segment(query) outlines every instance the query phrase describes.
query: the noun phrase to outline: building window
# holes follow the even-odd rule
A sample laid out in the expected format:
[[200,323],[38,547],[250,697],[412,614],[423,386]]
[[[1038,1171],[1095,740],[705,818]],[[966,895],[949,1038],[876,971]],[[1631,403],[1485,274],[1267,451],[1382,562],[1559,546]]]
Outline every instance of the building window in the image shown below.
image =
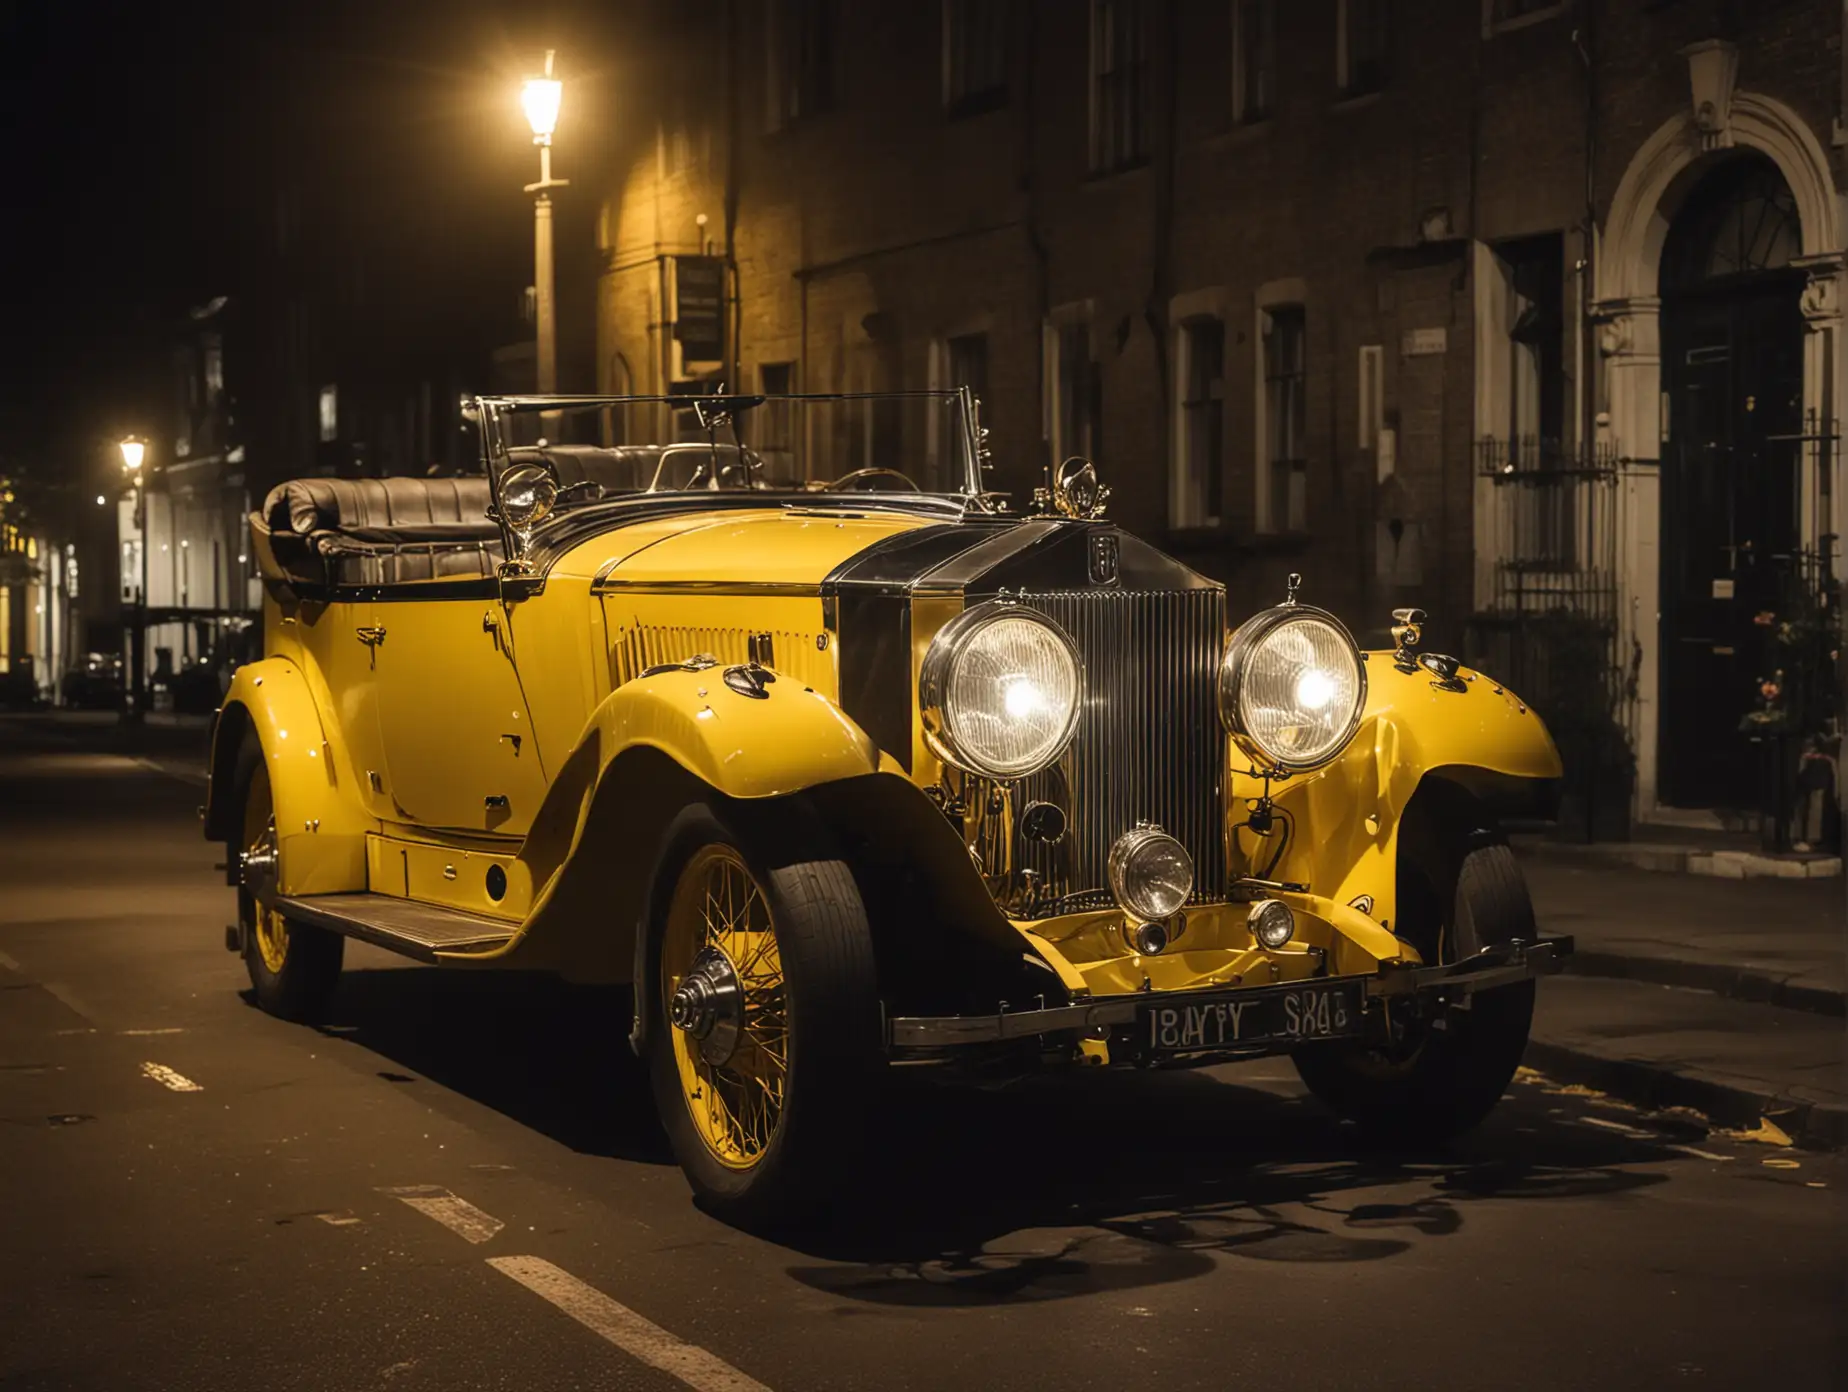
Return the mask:
[[1242,124],[1261,122],[1272,114],[1275,98],[1275,0],[1233,0],[1234,74],[1233,109],[1235,122]]
[[1141,0],[1092,0],[1091,65],[1091,167],[1094,172],[1108,172],[1140,164],[1146,158],[1147,63]]
[[945,107],[954,115],[989,110],[1004,105],[1007,98],[1008,33],[1011,17],[1010,0],[943,0],[943,98]]
[[1298,533],[1306,528],[1306,482],[1305,317],[1301,305],[1276,305],[1261,311],[1264,377],[1263,409],[1265,495],[1261,500],[1265,531]]
[[767,0],[768,128],[777,130],[800,118],[830,109],[833,103],[833,19],[830,0]]
[[1181,386],[1179,429],[1176,444],[1176,465],[1170,523],[1176,528],[1217,526],[1223,515],[1223,421],[1225,332],[1223,321],[1212,316],[1187,320],[1181,325],[1179,379]]
[[338,437],[338,396],[336,384],[327,384],[320,389],[318,408],[319,437],[322,442],[332,442]]
[[1342,94],[1352,96],[1378,91],[1385,85],[1389,34],[1390,0],[1339,0],[1337,20],[1337,82]]
[[1101,448],[1101,373],[1092,359],[1088,319],[1061,319],[1045,329],[1047,403],[1047,437],[1055,463],[1077,454],[1092,459]]
[[1483,31],[1485,39],[1500,31],[1519,28],[1559,15],[1567,8],[1563,0],[1483,0]]

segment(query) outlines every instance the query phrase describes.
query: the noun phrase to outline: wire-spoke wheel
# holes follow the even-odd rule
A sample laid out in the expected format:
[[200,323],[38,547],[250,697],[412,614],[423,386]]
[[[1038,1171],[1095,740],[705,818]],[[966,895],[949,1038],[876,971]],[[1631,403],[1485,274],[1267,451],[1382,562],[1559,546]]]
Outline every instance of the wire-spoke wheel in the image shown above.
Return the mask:
[[253,886],[262,886],[266,898],[272,895],[278,855],[275,819],[269,774],[254,738],[247,741],[239,756],[240,785],[246,790],[240,839],[228,849],[241,873],[238,904],[246,967],[259,1005],[272,1014],[295,1021],[314,1019],[324,1011],[335,989],[342,966],[344,938],[325,930],[289,922],[283,914],[258,897]]
[[784,978],[775,923],[766,897],[735,847],[715,843],[698,850],[683,872],[669,909],[662,949],[662,969],[675,1058],[688,1111],[701,1138],[722,1165],[747,1170],[764,1157],[782,1117],[788,1071],[788,1036]]
[[836,1182],[849,1173],[880,1063],[880,1015],[870,933],[853,874],[820,846],[779,829],[759,839],[740,837],[703,807],[688,810],[666,852],[652,927],[649,1057],[657,1104],[676,1155],[703,1205],[731,1222],[764,1228],[800,1222],[840,1192]]

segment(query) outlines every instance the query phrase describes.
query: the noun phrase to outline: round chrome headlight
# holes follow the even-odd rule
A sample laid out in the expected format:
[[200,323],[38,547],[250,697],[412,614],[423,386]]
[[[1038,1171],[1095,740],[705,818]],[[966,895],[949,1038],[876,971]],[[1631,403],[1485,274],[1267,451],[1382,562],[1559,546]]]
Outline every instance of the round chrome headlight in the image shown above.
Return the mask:
[[1114,898],[1121,907],[1144,920],[1163,920],[1182,909],[1193,889],[1194,865],[1191,856],[1180,842],[1157,828],[1144,826],[1123,834],[1114,844],[1108,857],[1107,873]]
[[964,611],[937,632],[920,670],[920,710],[928,744],[942,760],[966,771],[995,779],[1016,779],[1043,770],[1063,752],[1075,730],[1083,688],[1076,646],[1051,619],[1018,605],[994,601]]
[[1219,708],[1225,725],[1247,754],[1260,763],[1282,772],[1303,772],[1326,764],[1342,750],[1357,729],[1366,698],[1366,672],[1356,645],[1343,624],[1325,611],[1292,603],[1264,611],[1240,626],[1228,644],[1219,675]]

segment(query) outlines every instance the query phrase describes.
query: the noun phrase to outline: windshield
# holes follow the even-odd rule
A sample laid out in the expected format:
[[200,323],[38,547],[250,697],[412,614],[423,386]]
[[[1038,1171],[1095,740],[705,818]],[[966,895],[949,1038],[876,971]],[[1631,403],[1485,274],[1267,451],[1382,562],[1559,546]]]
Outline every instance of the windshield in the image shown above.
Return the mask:
[[739,490],[881,492],[965,496],[983,491],[976,451],[979,406],[967,390],[875,394],[534,398],[478,398],[474,404],[482,430],[485,462],[498,473],[525,463],[544,464],[561,487],[589,499],[629,493]]

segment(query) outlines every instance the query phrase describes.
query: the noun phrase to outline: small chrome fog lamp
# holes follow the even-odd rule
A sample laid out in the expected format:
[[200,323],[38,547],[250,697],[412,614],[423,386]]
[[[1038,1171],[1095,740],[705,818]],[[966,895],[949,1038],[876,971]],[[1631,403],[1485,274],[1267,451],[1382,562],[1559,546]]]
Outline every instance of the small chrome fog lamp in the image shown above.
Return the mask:
[[1295,928],[1293,911],[1286,904],[1278,900],[1261,900],[1251,905],[1248,915],[1248,926],[1254,938],[1262,946],[1268,949],[1281,948],[1293,938]]
[[1146,956],[1158,955],[1169,945],[1170,935],[1167,927],[1163,922],[1137,924],[1129,934],[1131,943],[1138,954]]
[[1108,857],[1108,880],[1118,905],[1142,921],[1165,920],[1182,908],[1193,889],[1194,865],[1188,852],[1177,840],[1154,826],[1140,826],[1117,839]]

